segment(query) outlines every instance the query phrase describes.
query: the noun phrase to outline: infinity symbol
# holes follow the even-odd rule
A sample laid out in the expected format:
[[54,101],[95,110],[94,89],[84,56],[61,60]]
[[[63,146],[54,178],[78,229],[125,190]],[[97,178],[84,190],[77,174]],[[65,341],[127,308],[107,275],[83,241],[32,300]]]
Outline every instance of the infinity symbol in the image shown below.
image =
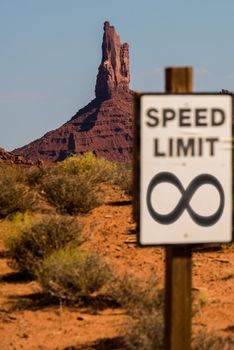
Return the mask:
[[[147,192],[147,206],[150,214],[154,220],[162,224],[166,225],[170,224],[174,222],[181,216],[186,208],[190,216],[198,225],[203,226],[211,226],[215,224],[220,218],[223,212],[224,206],[224,192],[222,187],[220,183],[217,178],[209,174],[203,174],[199,175],[193,179],[185,191],[179,179],[173,174],[169,172],[161,172],[154,176],[150,182]],[[216,212],[209,216],[203,216],[198,214],[194,212],[189,203],[193,195],[201,185],[209,184],[214,186],[218,190],[220,198],[220,203],[218,208]],[[151,199],[152,193],[155,187],[159,184],[164,182],[174,184],[178,188],[182,195],[180,200],[174,209],[169,213],[164,215],[157,213],[154,209],[152,205]]]

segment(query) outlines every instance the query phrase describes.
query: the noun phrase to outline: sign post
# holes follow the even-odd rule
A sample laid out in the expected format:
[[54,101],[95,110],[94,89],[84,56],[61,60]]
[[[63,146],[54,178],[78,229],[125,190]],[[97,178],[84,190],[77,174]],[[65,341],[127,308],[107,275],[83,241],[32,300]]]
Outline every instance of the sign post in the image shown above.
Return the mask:
[[[165,346],[165,350],[191,350],[191,318],[192,302],[191,298],[192,276],[192,249],[189,247],[167,247],[166,249],[165,284],[165,307],[164,311],[165,329],[164,338]],[[171,69],[169,68],[165,70],[166,92],[170,92],[174,93],[179,92],[185,93],[188,92],[192,92],[192,68]]]
[[134,213],[138,226],[138,242],[140,246],[166,245],[165,312],[165,342],[166,350],[189,350],[191,342],[191,286],[192,274],[191,269],[192,251],[191,244],[218,242],[230,242],[232,238],[232,99],[230,95],[212,94],[192,94],[192,67],[183,68],[167,68],[165,72],[166,94],[144,93],[136,97],[135,151],[134,155],[135,193],[135,209]]

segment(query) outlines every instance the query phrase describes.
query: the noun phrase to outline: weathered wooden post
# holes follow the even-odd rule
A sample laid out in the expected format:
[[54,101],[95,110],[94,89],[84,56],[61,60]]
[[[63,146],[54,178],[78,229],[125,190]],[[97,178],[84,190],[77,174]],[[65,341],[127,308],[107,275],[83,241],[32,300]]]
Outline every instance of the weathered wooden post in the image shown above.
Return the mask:
[[191,301],[192,267],[192,244],[200,244],[228,242],[232,240],[232,126],[232,97],[227,95],[204,93],[192,93],[192,67],[181,67],[179,68],[166,68],[165,73],[166,93],[146,93],[136,94],[135,105],[134,168],[134,217],[137,223],[138,243],[140,247],[157,246],[166,246],[165,283],[165,350],[191,350]]
[[[192,250],[191,246],[172,246],[166,248],[166,260],[165,283],[165,350],[189,350],[191,342],[191,305],[192,261]],[[192,93],[192,68],[190,67],[181,68],[167,68],[165,71],[165,89],[167,93]]]

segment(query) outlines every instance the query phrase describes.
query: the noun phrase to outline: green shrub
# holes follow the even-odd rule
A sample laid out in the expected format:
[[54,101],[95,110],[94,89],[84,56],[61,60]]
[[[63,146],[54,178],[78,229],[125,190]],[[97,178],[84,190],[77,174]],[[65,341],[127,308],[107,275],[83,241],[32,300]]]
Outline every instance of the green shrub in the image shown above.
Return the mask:
[[72,175],[82,175],[86,177],[91,182],[94,184],[104,183],[108,183],[112,182],[116,172],[117,166],[116,164],[104,158],[96,158],[91,151],[82,155],[74,155],[68,158],[64,161],[58,165],[58,170],[68,173]]
[[98,189],[94,187],[93,183],[87,178],[83,175],[78,176],[74,175],[66,174],[48,174],[43,180],[41,188],[45,196],[49,203],[53,205],[57,208],[62,212],[67,213],[71,215],[79,213],[86,213],[97,206],[101,204],[101,195]]
[[69,248],[64,248],[55,252],[44,260],[37,270],[37,278],[42,287],[45,292],[62,299],[73,301],[78,301],[82,296],[86,296],[98,290],[109,280],[110,274],[110,270],[107,264],[96,254]]
[[35,223],[28,225],[27,224],[6,239],[6,245],[8,249],[10,258],[9,263],[10,266],[22,272],[25,272],[33,276],[36,267],[40,264],[42,260],[56,250],[69,244],[79,245],[84,242],[81,236],[81,225],[71,217],[49,216],[48,217],[44,217]]
[[5,217],[9,215],[18,211],[24,212],[28,210],[34,210],[38,202],[38,198],[35,192],[31,190],[28,186],[20,182],[22,179],[21,175],[15,170],[10,168],[0,169],[0,217]]

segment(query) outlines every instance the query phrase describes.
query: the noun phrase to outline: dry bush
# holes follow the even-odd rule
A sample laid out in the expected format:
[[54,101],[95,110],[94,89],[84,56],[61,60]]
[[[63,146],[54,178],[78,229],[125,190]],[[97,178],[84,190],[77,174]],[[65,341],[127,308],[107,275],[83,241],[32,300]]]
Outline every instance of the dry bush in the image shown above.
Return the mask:
[[[125,349],[132,350],[164,350],[164,312],[163,308],[164,304],[163,299],[163,291],[158,289],[157,281],[155,279],[151,279],[148,284],[144,284],[138,280],[125,275],[122,279],[115,279],[112,283],[111,289],[109,290],[110,296],[124,308],[129,316],[131,316],[132,320],[124,325],[125,337]],[[192,350],[230,350],[234,349],[234,339],[230,336],[226,337],[222,337],[209,333],[202,332],[196,335],[192,341]]]
[[128,314],[133,315],[137,314],[141,310],[147,311],[153,308],[162,309],[163,303],[163,295],[162,291],[158,287],[158,282],[156,278],[152,277],[149,281],[144,283],[138,279],[125,274],[122,278],[113,278],[110,286],[108,292],[113,299],[119,304],[127,310]]
[[95,184],[106,183],[110,183],[112,182],[116,172],[117,166],[116,164],[104,158],[97,158],[90,152],[88,152],[83,155],[74,155],[68,158],[57,166],[58,170],[72,175],[83,176],[87,178],[91,183]]
[[163,317],[163,313],[157,310],[153,309],[147,313],[143,312],[136,321],[129,325],[128,324],[127,333],[125,337],[126,348],[130,350],[156,350],[154,349],[160,350],[164,350],[164,334]]
[[44,195],[50,204],[54,205],[58,209],[62,212],[67,213],[71,215],[79,213],[86,213],[102,203],[101,198],[101,193],[88,178],[83,175],[78,176],[74,175],[66,174],[55,174],[51,173],[44,177],[41,187]]
[[120,304],[132,318],[132,322],[125,325],[125,335],[126,349],[142,349],[146,350],[159,349],[159,350],[163,349],[163,336],[164,338],[163,329],[164,325],[163,320],[163,297],[162,292],[158,287],[156,278],[152,278],[147,284],[143,285],[139,280],[131,278],[126,274],[122,279],[115,279],[109,292],[113,299]]
[[5,164],[0,163],[0,178],[5,177],[9,177],[13,179],[17,182],[24,182],[25,178],[25,175],[28,169],[21,167],[13,165]]
[[[163,291],[158,289],[157,281],[154,278],[150,280],[148,284],[143,285],[139,280],[131,278],[126,274],[122,279],[115,279],[109,292],[112,297],[126,310],[127,314],[131,316],[133,322],[129,322],[124,326],[125,336],[125,348],[129,350],[155,350],[153,349],[164,350],[164,312],[163,308],[164,304],[163,299]],[[234,340],[230,337],[221,337],[208,333],[203,332],[195,336],[192,342],[192,350],[230,350],[234,349]]]
[[114,184],[118,186],[126,193],[130,194],[132,185],[131,171],[129,166],[116,164],[103,158],[97,158],[90,152],[80,156],[72,156],[60,163],[47,169],[47,175],[43,175],[41,189],[49,203],[53,205],[61,211],[69,214],[86,213],[102,203],[104,193],[100,185],[104,183]]
[[133,191],[133,181],[131,164],[117,164],[115,174],[113,180],[113,184],[117,185],[125,194],[132,195]]
[[195,350],[233,350],[234,348],[234,339],[231,337],[222,337],[209,333],[202,332],[200,333],[194,337],[192,345],[192,349]]
[[73,302],[78,301],[81,297],[89,295],[94,292],[98,291],[103,285],[109,281],[110,275],[110,269],[108,266],[98,255],[84,251],[82,251],[75,249],[68,248],[61,249],[55,252],[44,260],[37,270],[36,274],[38,280],[42,287],[44,292],[56,297]]
[[44,177],[48,172],[49,171],[49,167],[44,167],[32,166],[34,167],[30,167],[25,173],[25,182],[31,187],[38,187],[41,183]]
[[234,243],[232,242],[224,244],[222,244],[221,247],[222,252],[226,253],[227,252],[233,252],[234,250]]
[[103,189],[100,184],[106,183],[118,185],[125,193],[131,193],[132,182],[130,166],[116,164],[103,158],[97,158],[90,152],[83,155],[74,155],[55,165],[44,167],[34,167],[29,170],[26,175],[26,183],[34,188],[38,188],[41,194],[43,194],[47,201],[54,206],[60,211],[71,215],[79,213],[86,213],[97,206],[101,204],[104,196]]
[[48,216],[42,218],[32,224],[24,225],[23,227],[6,238],[6,244],[9,254],[9,265],[15,269],[33,276],[36,267],[40,264],[42,260],[56,250],[69,244],[79,245],[83,243],[84,240],[81,234],[81,225],[75,220],[69,217],[57,216]]
[[38,203],[38,198],[37,194],[33,191],[26,185],[24,183],[24,174],[22,170],[11,167],[1,167],[0,170],[0,217],[5,217],[9,215],[18,211],[23,212],[30,210],[34,210]]

